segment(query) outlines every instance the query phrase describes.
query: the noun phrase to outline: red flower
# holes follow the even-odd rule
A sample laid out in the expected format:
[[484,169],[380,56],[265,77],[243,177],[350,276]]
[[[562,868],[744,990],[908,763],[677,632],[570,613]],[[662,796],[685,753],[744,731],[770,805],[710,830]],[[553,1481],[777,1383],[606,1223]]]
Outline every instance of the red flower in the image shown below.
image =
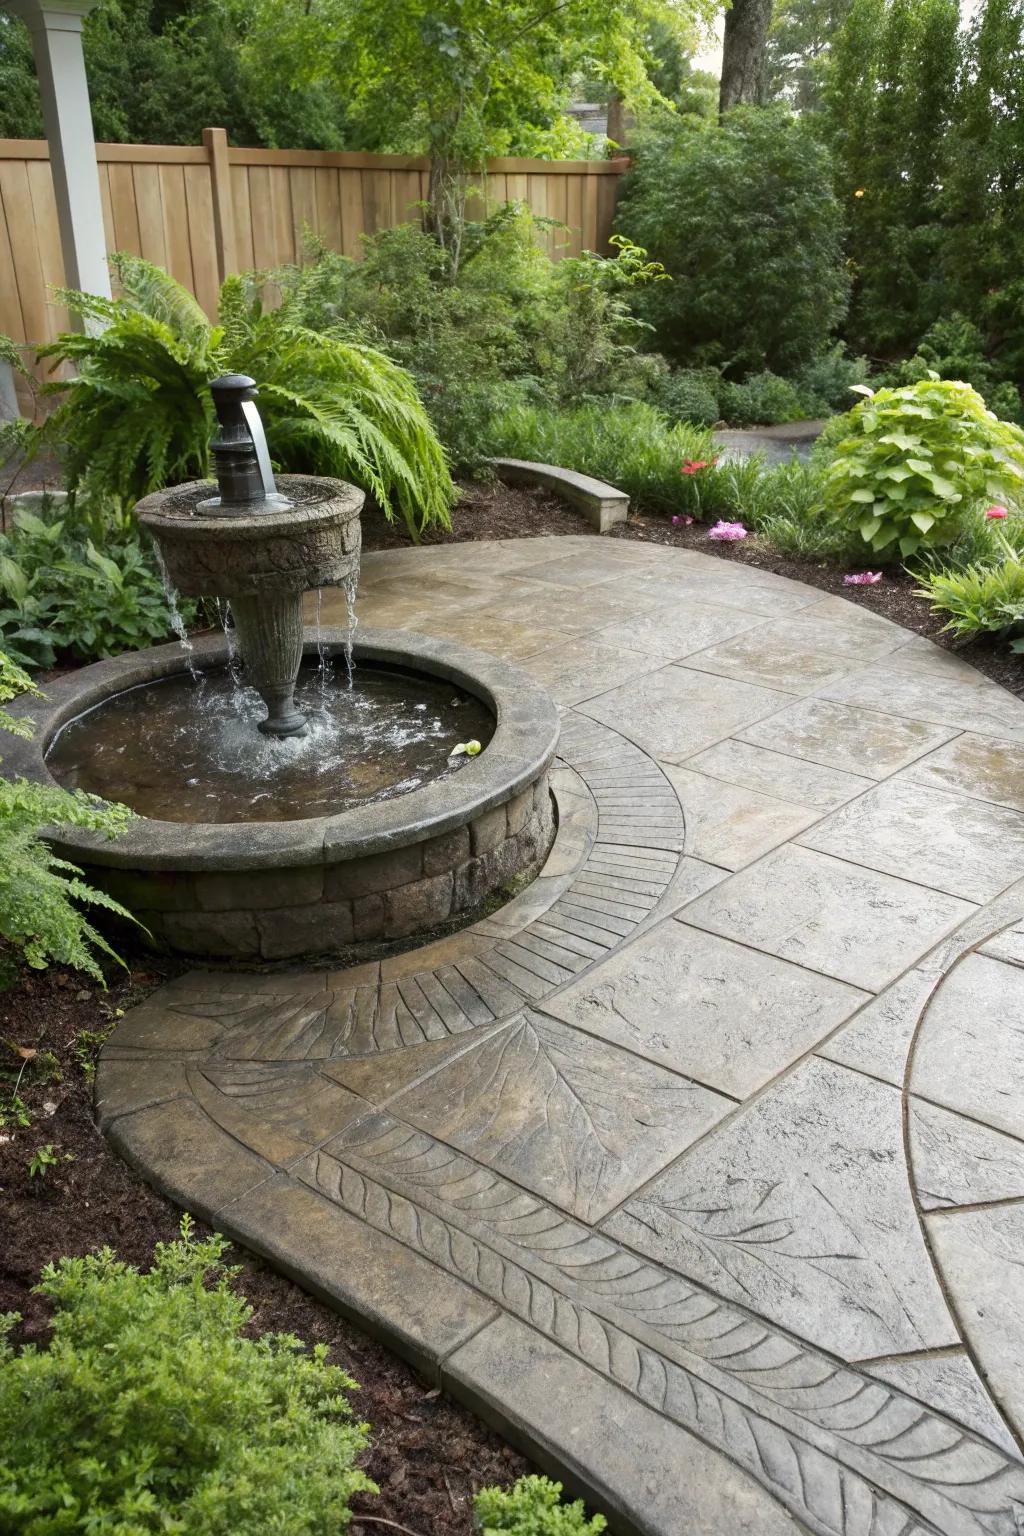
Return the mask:
[[680,473],[684,475],[693,475],[701,470],[714,464],[716,460],[709,461],[691,460],[685,460],[681,467]]

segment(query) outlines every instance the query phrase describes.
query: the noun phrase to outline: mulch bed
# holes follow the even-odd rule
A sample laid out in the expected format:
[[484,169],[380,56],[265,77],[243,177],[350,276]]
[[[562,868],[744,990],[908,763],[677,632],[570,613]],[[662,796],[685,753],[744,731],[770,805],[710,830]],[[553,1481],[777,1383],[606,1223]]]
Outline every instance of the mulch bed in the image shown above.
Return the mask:
[[[147,1268],[155,1243],[176,1238],[181,1214],[130,1170],[101,1136],[92,1117],[93,1082],[90,1070],[100,1043],[120,1016],[179,967],[140,955],[129,980],[112,979],[108,993],[64,968],[29,973],[0,997],[0,1108],[6,1107],[23,1060],[17,1049],[38,1051],[26,1064],[18,1093],[31,1111],[31,1126],[0,1128],[0,1310],[22,1313],[16,1342],[46,1344],[50,1306],[30,1291],[45,1263],[108,1245],[124,1260]],[[376,1522],[388,1519],[415,1536],[468,1536],[472,1529],[472,1494],[483,1485],[511,1483],[531,1468],[469,1412],[440,1394],[385,1348],[256,1259],[242,1253],[231,1257],[243,1266],[238,1286],[255,1310],[254,1331],[283,1331],[329,1347],[331,1360],[361,1384],[353,1399],[354,1412],[370,1424],[372,1441],[365,1468],[381,1489],[380,1497],[358,1496],[353,1507],[373,1519],[353,1519],[353,1536],[372,1536],[389,1528]],[[27,1165],[38,1147],[51,1147],[60,1161],[40,1177],[30,1178]]]
[[[854,588],[843,584],[843,568],[780,558],[753,536],[740,542],[709,542],[706,525],[673,526],[668,518],[633,513],[607,537],[624,538],[688,549],[759,568],[797,580],[882,615],[956,653],[982,673],[1024,699],[1024,661],[992,638],[982,638],[965,645],[942,632],[945,619],[932,613],[926,602],[915,595],[915,581],[901,570],[886,574],[878,585]],[[598,537],[585,517],[542,490],[472,482],[461,485],[462,496],[454,511],[452,533],[430,534],[422,542],[430,544],[526,537],[588,534]],[[404,547],[409,543],[402,527],[387,523],[378,511],[363,516],[363,543],[366,550]]]

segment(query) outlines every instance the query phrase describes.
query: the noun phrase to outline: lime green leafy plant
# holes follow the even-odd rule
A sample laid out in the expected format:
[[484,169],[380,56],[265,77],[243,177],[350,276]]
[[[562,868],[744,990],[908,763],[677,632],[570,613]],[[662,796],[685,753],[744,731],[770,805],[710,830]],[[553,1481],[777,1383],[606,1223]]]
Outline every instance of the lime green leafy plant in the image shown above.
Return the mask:
[[587,1519],[582,1501],[561,1503],[562,1485],[544,1477],[532,1475],[520,1479],[510,1490],[490,1488],[479,1491],[475,1499],[476,1528],[482,1536],[597,1536],[607,1530],[607,1523],[601,1514]]
[[283,470],[335,476],[353,481],[373,496],[388,516],[401,515],[414,539],[431,523],[447,527],[454,493],[445,456],[408,373],[374,348],[308,330],[262,305],[252,283],[230,276],[221,289],[218,324],[212,325],[194,298],[166,272],[139,257],[122,255],[112,258],[121,296],[111,301],[75,292],[60,295],[79,316],[96,323],[92,331],[67,333],[39,351],[42,358],[75,366],[76,376],[46,386],[61,400],[45,431],[60,446],[69,488],[100,501],[112,497],[125,508],[153,489],[210,473],[209,443],[216,427],[207,384],[220,373],[249,373],[260,386],[259,404],[273,457]]
[[180,1242],[158,1245],[148,1274],[116,1260],[109,1248],[85,1258],[66,1258],[44,1270],[38,1292],[55,1303],[53,1342],[44,1352],[30,1346],[17,1353],[2,1341],[14,1318],[0,1332],[0,1529],[49,1536],[88,1531],[113,1536],[241,1536],[314,1536],[349,1529],[352,1494],[375,1487],[355,1463],[367,1444],[366,1426],[354,1421],[347,1396],[355,1385],[343,1371],[327,1364],[326,1345],[308,1351],[290,1334],[244,1338],[253,1310],[231,1289],[234,1273],[221,1265],[227,1244],[219,1235],[197,1242],[186,1216]]
[[991,415],[979,394],[965,383],[931,377],[914,384],[873,393],[865,386],[858,386],[866,398],[844,418],[847,432],[835,446],[833,460],[824,477],[825,509],[838,521],[857,530],[875,555],[890,560],[911,558],[921,546],[953,543],[966,517],[985,499],[1014,504],[1024,496],[1024,431]]
[[[78,968],[102,983],[104,978],[94,951],[120,961],[112,947],[85,917],[82,906],[102,906],[131,922],[131,914],[104,893],[89,886],[76,866],[56,856],[41,834],[50,827],[73,826],[115,837],[132,817],[127,807],[109,804],[81,791],[70,791],[50,785],[0,778],[0,937],[9,947],[6,954],[0,951],[0,985],[10,981],[19,955],[33,968],[43,969],[53,961]],[[23,693],[39,693],[25,673],[0,651],[0,705]],[[25,738],[32,734],[31,722],[0,708],[0,730]]]

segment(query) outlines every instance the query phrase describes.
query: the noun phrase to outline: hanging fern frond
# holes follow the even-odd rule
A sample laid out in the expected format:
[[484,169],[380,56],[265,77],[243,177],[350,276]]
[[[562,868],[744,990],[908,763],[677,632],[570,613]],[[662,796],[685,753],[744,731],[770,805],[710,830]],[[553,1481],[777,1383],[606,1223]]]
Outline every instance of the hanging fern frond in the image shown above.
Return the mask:
[[39,357],[76,365],[77,378],[45,387],[62,400],[47,429],[64,447],[69,487],[129,504],[161,486],[207,475],[215,422],[207,384],[220,372],[247,373],[257,380],[270,451],[283,471],[343,477],[369,492],[389,517],[402,516],[414,540],[431,524],[448,527],[454,494],[446,458],[408,373],[377,350],[296,326],[283,314],[263,311],[257,277],[229,277],[221,289],[218,325],[212,325],[194,299],[169,274],[136,256],[112,258],[123,295],[111,301],[73,294],[62,295],[71,308],[103,325],[98,334],[68,333],[40,351]]

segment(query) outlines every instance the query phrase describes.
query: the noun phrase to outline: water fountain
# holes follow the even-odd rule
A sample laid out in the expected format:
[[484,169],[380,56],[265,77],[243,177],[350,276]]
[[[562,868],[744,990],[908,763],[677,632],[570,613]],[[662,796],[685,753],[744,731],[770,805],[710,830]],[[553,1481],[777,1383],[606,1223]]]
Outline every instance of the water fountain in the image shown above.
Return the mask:
[[[228,605],[233,627],[174,643],[100,662],[53,683],[44,707],[22,704],[36,722],[35,736],[5,751],[5,774],[80,787],[129,804],[138,815],[113,844],[87,832],[63,828],[56,848],[140,917],[157,941],[185,955],[256,960],[295,959],[344,950],[358,955],[468,919],[495,892],[539,868],[553,835],[547,771],[558,740],[558,714],[548,697],[520,670],[451,642],[399,631],[353,631],[352,607],[359,570],[361,490],[337,480],[296,475],[274,477],[256,404],[254,380],[230,374],[211,385],[220,428],[212,447],[217,479],[172,487],[143,499],[135,511],[156,542],[170,590]],[[303,596],[333,585],[346,590],[350,618],[346,628],[303,627]],[[453,756],[454,745],[475,736],[484,746],[477,757]]]

